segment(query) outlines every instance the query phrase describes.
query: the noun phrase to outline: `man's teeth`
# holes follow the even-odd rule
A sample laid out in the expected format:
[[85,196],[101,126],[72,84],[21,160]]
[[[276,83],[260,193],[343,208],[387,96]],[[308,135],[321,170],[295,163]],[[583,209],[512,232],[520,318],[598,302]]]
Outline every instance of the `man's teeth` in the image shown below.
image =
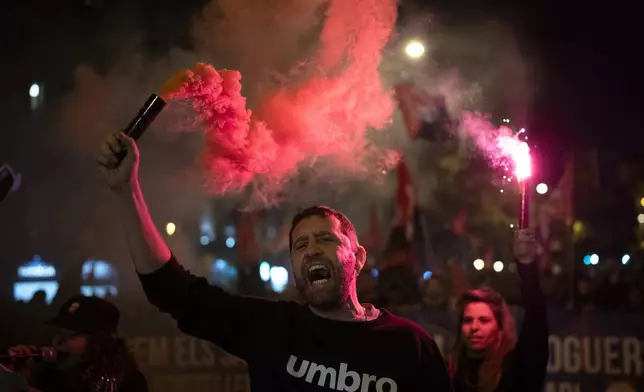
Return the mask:
[[325,283],[329,281],[330,275],[330,271],[328,267],[320,263],[316,263],[308,267],[307,272],[308,270],[309,280],[313,285],[320,285]]
[[319,269],[323,269],[326,268],[324,265],[320,264],[316,264],[314,265],[313,265],[308,268],[308,272],[311,273],[311,272]]

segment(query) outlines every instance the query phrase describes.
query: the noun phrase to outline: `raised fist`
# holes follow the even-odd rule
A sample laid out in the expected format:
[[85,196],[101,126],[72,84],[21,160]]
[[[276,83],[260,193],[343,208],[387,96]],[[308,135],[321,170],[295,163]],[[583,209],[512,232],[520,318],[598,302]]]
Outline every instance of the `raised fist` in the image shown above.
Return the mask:
[[118,132],[108,136],[106,140],[101,146],[97,159],[97,163],[108,186],[113,190],[119,190],[130,185],[138,180],[138,171],[139,153],[135,141],[122,132]]

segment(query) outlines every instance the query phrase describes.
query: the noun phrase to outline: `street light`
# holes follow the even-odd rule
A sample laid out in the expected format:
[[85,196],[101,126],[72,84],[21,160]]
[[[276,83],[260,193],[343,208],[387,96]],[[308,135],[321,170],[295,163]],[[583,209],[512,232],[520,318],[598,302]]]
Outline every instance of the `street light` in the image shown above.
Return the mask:
[[624,254],[621,260],[623,265],[627,265],[631,258],[631,256],[629,254]]
[[425,47],[421,42],[416,40],[411,40],[413,41],[409,41],[405,47],[405,53],[411,58],[420,58],[425,52]]
[[30,104],[32,111],[37,110],[43,101],[43,87],[37,83],[32,83],[29,89]]
[[29,96],[32,98],[37,98],[40,94],[40,87],[37,83],[33,83],[30,88],[29,91]]
[[485,265],[485,262],[481,259],[476,259],[473,263],[474,268],[479,271],[483,269]]
[[260,277],[262,281],[267,282],[270,280],[270,272],[271,268],[270,264],[266,261],[262,261],[259,266],[259,271]]
[[171,222],[168,222],[166,226],[166,231],[169,236],[171,236],[175,233],[176,229],[176,227],[175,223]]
[[536,188],[537,193],[542,195],[547,193],[548,192],[548,188],[547,184],[543,183],[541,183],[537,185]]

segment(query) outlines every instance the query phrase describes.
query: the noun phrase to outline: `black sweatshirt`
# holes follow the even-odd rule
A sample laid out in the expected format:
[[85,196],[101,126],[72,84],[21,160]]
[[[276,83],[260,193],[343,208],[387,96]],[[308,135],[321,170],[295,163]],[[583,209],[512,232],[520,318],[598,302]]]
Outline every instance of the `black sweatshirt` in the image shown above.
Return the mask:
[[160,269],[152,273],[139,275],[144,290],[150,302],[163,312],[168,313],[177,321],[179,329],[185,333],[214,343],[228,352],[245,360],[248,366],[252,391],[299,392],[333,390],[359,392],[432,391],[436,392],[451,391],[451,383],[442,357],[433,339],[419,326],[383,310],[376,320],[365,322],[341,322],[318,317],[306,306],[294,302],[274,301],[232,295],[185,270],[173,257]]
[[[503,375],[495,392],[508,392],[512,391],[531,392],[542,392],[549,358],[549,348],[548,343],[549,331],[547,317],[546,301],[539,284],[539,273],[536,263],[526,265],[516,262],[520,280],[520,290],[525,313],[516,346],[505,358],[503,364]],[[455,392],[478,392],[478,371],[481,363],[481,359],[467,359],[465,364],[460,365],[454,381]]]

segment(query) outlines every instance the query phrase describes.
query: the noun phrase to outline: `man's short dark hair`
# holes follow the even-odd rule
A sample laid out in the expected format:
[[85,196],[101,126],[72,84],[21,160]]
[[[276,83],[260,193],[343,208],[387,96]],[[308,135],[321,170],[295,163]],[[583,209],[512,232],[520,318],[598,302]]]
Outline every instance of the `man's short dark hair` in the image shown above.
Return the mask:
[[335,217],[340,223],[340,228],[342,233],[348,237],[353,247],[357,247],[358,244],[356,232],[355,228],[351,221],[343,214],[336,210],[326,206],[311,206],[300,211],[293,217],[291,227],[289,233],[289,251],[292,249],[293,241],[292,237],[294,229],[298,223],[305,219],[313,216],[328,217]]

